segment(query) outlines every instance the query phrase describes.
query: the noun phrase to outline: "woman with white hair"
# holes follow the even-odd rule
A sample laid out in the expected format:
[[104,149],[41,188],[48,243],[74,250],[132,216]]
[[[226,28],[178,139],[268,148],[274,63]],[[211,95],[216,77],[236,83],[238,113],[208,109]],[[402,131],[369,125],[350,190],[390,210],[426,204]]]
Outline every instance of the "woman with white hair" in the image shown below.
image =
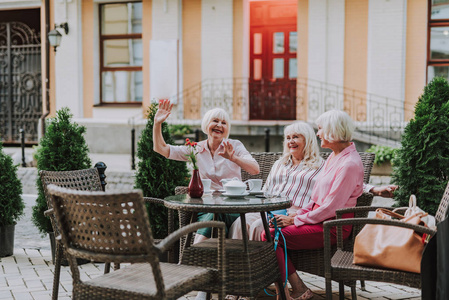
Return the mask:
[[[292,201],[292,206],[288,209],[286,218],[294,218],[298,209],[307,205],[310,199],[313,186],[314,186],[317,176],[321,170],[324,162],[319,153],[319,149],[314,130],[310,125],[302,121],[298,121],[284,128],[283,154],[281,158],[274,163],[263,188],[264,193],[278,196],[285,197]],[[264,230],[263,224],[259,213],[247,213],[245,217],[249,240],[261,241],[261,234]],[[229,237],[233,239],[242,239],[241,221],[239,217],[232,225],[229,232]]]
[[[241,180],[241,168],[251,174],[259,174],[259,165],[240,141],[228,138],[231,126],[230,122],[230,118],[227,112],[220,108],[210,109],[204,116],[201,125],[202,130],[207,136],[207,140],[201,141],[196,145],[197,155],[197,163],[200,175],[202,179],[211,179],[211,189],[216,190],[222,189],[221,179],[232,178],[236,177]],[[171,112],[173,106],[168,99],[159,101],[159,106],[154,118],[153,135],[154,146],[153,150],[169,159],[184,161],[188,160],[186,155],[192,150],[186,146],[181,146],[167,145],[164,140],[161,128],[163,122],[167,119]],[[206,229],[200,229],[195,236],[195,243],[211,237],[211,228]],[[232,223],[240,214],[226,214],[219,217],[230,227]],[[198,216],[198,221],[207,221],[213,219],[213,214],[209,213],[200,213]]]
[[[293,218],[280,215],[275,216],[276,222],[281,229],[286,243],[280,241],[276,250],[278,265],[284,279],[288,270],[288,279],[292,287],[291,299],[311,299],[313,295],[312,291],[308,289],[298,275],[294,266],[289,257],[284,255],[284,247],[294,250],[323,248],[323,222],[335,217],[337,209],[355,206],[357,198],[363,193],[363,166],[360,156],[351,140],[354,129],[353,121],[345,111],[332,110],[322,114],[317,120],[318,130],[317,136],[321,139],[321,147],[331,149],[332,152],[326,161],[317,179],[311,195],[311,201],[304,207],[299,209]],[[347,238],[351,231],[351,226],[342,226],[343,237]],[[346,214],[343,218],[353,217],[353,214]],[[262,233],[262,239],[266,240],[265,233]],[[271,229],[271,235],[275,234],[273,229]],[[331,236],[335,239],[335,231]],[[286,294],[288,295],[288,288],[286,287]]]

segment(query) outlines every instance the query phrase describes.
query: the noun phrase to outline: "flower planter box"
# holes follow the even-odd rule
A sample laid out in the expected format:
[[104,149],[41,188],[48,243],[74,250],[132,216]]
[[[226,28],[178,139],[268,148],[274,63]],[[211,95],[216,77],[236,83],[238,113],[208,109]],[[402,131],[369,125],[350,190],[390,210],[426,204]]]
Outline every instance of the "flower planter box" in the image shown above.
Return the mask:
[[391,176],[392,170],[393,172],[392,167],[390,162],[386,162],[379,165],[375,164],[374,163],[373,168],[371,174],[371,175],[382,176]]

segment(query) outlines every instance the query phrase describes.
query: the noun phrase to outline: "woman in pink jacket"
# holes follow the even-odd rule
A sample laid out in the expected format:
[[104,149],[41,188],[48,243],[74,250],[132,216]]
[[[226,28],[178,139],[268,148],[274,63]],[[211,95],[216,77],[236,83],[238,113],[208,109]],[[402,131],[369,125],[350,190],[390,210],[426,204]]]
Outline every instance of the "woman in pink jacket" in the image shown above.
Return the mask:
[[[289,257],[285,257],[283,246],[293,250],[306,249],[315,249],[323,247],[323,222],[335,217],[337,209],[355,206],[357,198],[363,193],[363,166],[360,156],[351,140],[354,129],[353,123],[348,114],[342,111],[332,110],[323,114],[317,119],[318,131],[317,135],[321,141],[321,147],[331,149],[332,153],[325,162],[324,166],[317,178],[310,201],[306,206],[298,210],[296,216],[275,215],[277,225],[282,228],[282,232],[285,238],[286,244],[285,246],[281,237],[276,252],[279,268],[284,279],[286,275],[285,263],[287,259],[288,278],[293,290],[290,298],[296,300],[312,299],[313,293],[305,285],[296,272],[296,270]],[[344,238],[348,237],[351,231],[351,227],[346,225],[343,229]],[[267,239],[263,233],[262,239]],[[289,290],[286,286],[286,296]],[[274,235],[274,228],[270,233]]]

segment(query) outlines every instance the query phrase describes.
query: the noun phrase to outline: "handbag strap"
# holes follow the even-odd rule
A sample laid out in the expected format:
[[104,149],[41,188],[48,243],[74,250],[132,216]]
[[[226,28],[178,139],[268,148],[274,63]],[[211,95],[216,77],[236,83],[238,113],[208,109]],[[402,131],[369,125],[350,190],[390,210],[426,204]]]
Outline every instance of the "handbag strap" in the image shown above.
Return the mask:
[[404,217],[404,216],[400,214],[395,212],[388,209],[382,208],[378,208],[376,211],[380,212],[386,215],[399,219],[403,219]]
[[412,194],[409,199],[409,208],[411,208],[416,209],[417,205],[417,200],[415,195],[413,194]]
[[[401,220],[405,218],[404,216],[393,211],[383,208],[379,208],[375,211],[378,211],[384,214]],[[414,215],[417,215],[415,216],[423,217],[428,215],[428,213],[420,212]]]

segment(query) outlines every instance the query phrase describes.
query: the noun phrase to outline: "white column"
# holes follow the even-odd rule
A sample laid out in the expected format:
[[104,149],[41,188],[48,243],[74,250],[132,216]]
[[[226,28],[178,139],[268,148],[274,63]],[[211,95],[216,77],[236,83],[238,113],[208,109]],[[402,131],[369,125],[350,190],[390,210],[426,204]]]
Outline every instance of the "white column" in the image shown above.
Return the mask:
[[54,1],[55,17],[55,23],[59,24],[67,22],[69,26],[69,33],[66,35],[63,29],[59,29],[62,35],[61,44],[57,49],[55,61],[55,75],[56,97],[56,110],[67,106],[75,117],[83,117],[82,81],[82,50],[81,27],[80,18],[81,20],[81,1],[67,0],[61,0],[59,1]]

